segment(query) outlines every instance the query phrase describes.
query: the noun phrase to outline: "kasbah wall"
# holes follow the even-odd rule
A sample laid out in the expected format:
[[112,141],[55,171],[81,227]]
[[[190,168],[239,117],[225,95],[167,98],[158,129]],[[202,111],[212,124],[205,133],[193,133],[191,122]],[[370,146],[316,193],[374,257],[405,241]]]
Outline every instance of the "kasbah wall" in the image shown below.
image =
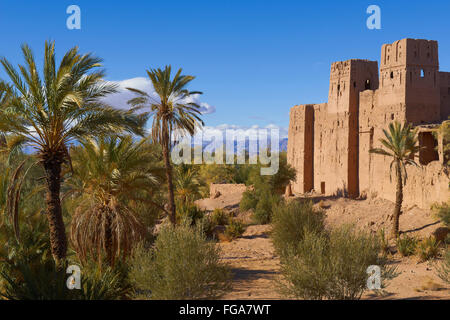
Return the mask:
[[415,158],[420,167],[408,166],[408,178],[404,193],[404,204],[408,206],[415,205],[422,208],[429,208],[433,203],[448,201],[450,197],[449,182],[449,167],[444,165],[443,144],[441,135],[436,139],[433,134],[439,125],[450,116],[450,72],[439,72],[438,45],[437,41],[403,39],[390,44],[384,44],[382,48],[379,74],[377,61],[355,60],[336,62],[331,65],[329,93],[328,103],[295,106],[291,109],[288,142],[288,162],[297,169],[297,179],[292,185],[292,192],[301,194],[313,191],[326,195],[381,197],[395,202],[395,172],[390,180],[390,158],[381,155],[369,153],[370,149],[383,147],[378,140],[384,136],[383,131],[392,121],[408,122],[419,128],[419,143],[422,148]]

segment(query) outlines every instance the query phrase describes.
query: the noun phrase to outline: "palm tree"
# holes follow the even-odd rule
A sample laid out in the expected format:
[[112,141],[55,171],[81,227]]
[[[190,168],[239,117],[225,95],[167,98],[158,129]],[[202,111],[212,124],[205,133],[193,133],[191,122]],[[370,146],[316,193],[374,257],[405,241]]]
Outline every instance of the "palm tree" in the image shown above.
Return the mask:
[[199,105],[193,102],[192,95],[201,94],[201,92],[191,92],[186,89],[187,86],[195,77],[187,75],[181,75],[182,69],[180,69],[171,80],[171,67],[167,66],[163,69],[155,69],[147,70],[147,74],[151,81],[157,97],[150,95],[143,91],[131,88],[126,88],[139,96],[130,100],[129,104],[136,107],[145,107],[150,108],[150,113],[153,117],[152,126],[152,140],[161,144],[166,172],[166,176],[168,191],[168,201],[170,216],[170,220],[174,226],[176,223],[176,211],[174,195],[174,189],[172,173],[172,167],[169,154],[171,149],[171,142],[170,137],[175,131],[181,134],[186,134],[193,135],[197,127],[202,126],[203,122],[200,117],[201,113]]
[[12,147],[29,146],[36,150],[37,162],[45,171],[46,197],[46,215],[48,220],[52,255],[58,265],[66,259],[67,241],[62,214],[60,197],[62,164],[70,162],[68,144],[85,137],[108,133],[116,133],[124,130],[140,135],[144,133],[143,126],[146,120],[146,114],[136,115],[135,110],[123,111],[107,106],[102,99],[107,95],[116,92],[116,86],[103,80],[105,74],[103,69],[99,69],[102,60],[90,54],[81,55],[77,47],[72,48],[65,54],[57,69],[55,58],[55,44],[46,41],[42,76],[37,70],[33,53],[27,44],[23,45],[22,50],[26,65],[20,65],[17,71],[5,57],[0,60],[5,72],[9,77],[12,87],[7,93],[13,97],[0,108],[0,131],[13,136]]
[[[3,81],[0,80],[0,107],[1,109],[3,105],[4,106],[9,102],[11,97],[10,98],[11,87]],[[4,133],[0,131],[0,148],[2,151],[6,148],[7,144],[6,137]]]
[[11,87],[6,83],[5,82],[0,80],[0,106],[2,106],[6,104],[10,97],[10,92]]
[[126,257],[131,251],[132,246],[142,239],[145,229],[139,218],[139,214],[135,208],[134,203],[148,203],[155,204],[151,200],[154,194],[158,192],[159,180],[163,177],[162,168],[155,160],[155,147],[145,139],[135,143],[130,135],[125,137],[101,137],[82,141],[80,146],[72,147],[71,154],[74,172],[67,182],[68,191],[65,195],[70,195],[78,200],[76,209],[72,219],[71,230],[71,241],[81,261],[87,261],[88,256],[97,258],[101,261],[102,253],[106,253],[107,262],[112,266],[119,257]]
[[390,165],[390,169],[391,175],[393,167],[395,167],[397,187],[396,188],[396,199],[393,218],[393,226],[392,233],[393,237],[397,238],[399,234],[399,218],[401,214],[401,210],[403,199],[403,188],[406,183],[407,175],[406,165],[408,164],[417,166],[417,164],[414,160],[414,155],[419,151],[419,147],[417,145],[417,129],[412,129],[411,124],[401,124],[396,121],[393,123],[389,124],[389,132],[383,129],[385,138],[379,140],[386,149],[380,148],[371,149],[370,152],[373,153],[391,157],[392,161]]
[[0,106],[5,104],[8,100],[10,97],[10,92],[11,86],[10,86],[6,83],[4,81],[0,80]]
[[189,201],[193,201],[201,197],[200,189],[202,185],[198,178],[198,171],[193,167],[189,165],[185,164],[181,164],[176,167],[175,182],[175,191],[177,198],[185,204]]

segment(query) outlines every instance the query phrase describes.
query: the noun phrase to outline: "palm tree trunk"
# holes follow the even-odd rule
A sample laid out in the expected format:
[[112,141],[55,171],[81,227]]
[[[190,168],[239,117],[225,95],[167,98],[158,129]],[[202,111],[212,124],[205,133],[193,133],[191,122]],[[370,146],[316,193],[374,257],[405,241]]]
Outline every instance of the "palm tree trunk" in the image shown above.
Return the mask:
[[166,125],[163,130],[164,130],[163,149],[163,156],[166,169],[166,176],[168,191],[168,200],[170,217],[169,217],[172,224],[174,227],[176,224],[176,208],[175,204],[174,191],[172,173],[172,167],[170,162],[169,151],[169,135],[168,130]]
[[396,173],[397,178],[396,199],[394,211],[393,222],[393,226],[392,233],[394,238],[397,238],[399,235],[399,220],[401,213],[402,204],[403,198],[403,185],[402,176],[401,165],[399,160],[397,160],[396,165],[397,175]]
[[60,266],[64,261],[66,257],[67,247],[67,240],[65,230],[65,226],[63,221],[60,197],[61,177],[61,171],[62,161],[55,157],[53,158],[44,160],[43,163],[44,169],[46,173],[46,177],[47,191],[45,200],[47,207],[47,211],[46,213],[49,225],[51,252],[57,265]]
[[111,215],[113,214],[112,210],[107,206],[109,205],[105,205],[105,209],[104,214],[106,214],[105,233],[105,240],[106,258],[110,266],[114,267],[115,258],[113,252],[113,245],[112,226]]

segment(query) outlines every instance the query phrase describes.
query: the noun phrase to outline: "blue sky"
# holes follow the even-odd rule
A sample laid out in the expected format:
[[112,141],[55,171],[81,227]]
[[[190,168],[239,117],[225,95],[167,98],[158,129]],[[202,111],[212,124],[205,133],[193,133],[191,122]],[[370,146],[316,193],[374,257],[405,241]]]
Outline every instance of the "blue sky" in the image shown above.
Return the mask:
[[[406,37],[439,40],[441,70],[450,70],[450,20],[447,15],[450,10],[450,2],[441,0],[351,1],[266,1],[260,0],[156,1],[150,0],[106,1],[58,0],[52,1],[0,0],[0,56],[5,56],[15,64],[21,62],[20,44],[26,42],[33,48],[37,57],[41,60],[44,41],[50,39],[55,40],[59,56],[74,45],[78,45],[82,52],[93,52],[104,59],[108,81],[122,81],[146,76],[145,70],[170,64],[175,68],[183,67],[185,73],[196,76],[191,89],[204,91],[201,101],[213,107],[203,118],[208,126],[231,125],[246,127],[274,125],[287,128],[289,108],[296,104],[325,102],[327,98],[330,63],[334,61],[356,58],[379,60],[381,45]],[[373,3],[381,7],[382,30],[370,30],[366,28],[367,7]],[[76,3],[81,9],[81,30],[67,30],[66,25],[66,7]],[[0,79],[6,75],[0,70]]]

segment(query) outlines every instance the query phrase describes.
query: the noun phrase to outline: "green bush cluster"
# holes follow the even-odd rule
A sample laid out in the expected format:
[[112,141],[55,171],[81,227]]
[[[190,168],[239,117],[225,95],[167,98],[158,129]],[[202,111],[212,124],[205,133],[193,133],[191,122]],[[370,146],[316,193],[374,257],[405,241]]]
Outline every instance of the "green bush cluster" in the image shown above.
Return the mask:
[[385,256],[389,253],[390,253],[390,247],[388,238],[386,237],[386,233],[384,228],[381,228],[378,232],[378,236],[379,240],[381,253]]
[[162,228],[152,248],[138,247],[131,261],[130,274],[130,280],[136,292],[136,298],[149,299],[211,299],[218,298],[230,289],[230,271],[228,266],[220,262],[219,250],[215,244],[206,240],[204,235],[199,228],[193,228],[186,225],[182,225],[175,228],[169,225]]
[[450,284],[450,250],[447,250],[441,263],[437,268],[437,273],[440,278],[447,283]]
[[253,221],[258,224],[267,224],[271,222],[273,215],[274,209],[281,201],[281,197],[275,194],[271,194],[267,191],[264,193],[262,193],[254,211],[253,217]]
[[131,296],[132,288],[128,278],[129,267],[126,263],[120,262],[113,266],[105,264],[100,267],[98,264],[91,262],[89,264],[81,267],[81,290],[77,292],[77,300],[110,300],[127,299]]
[[275,213],[273,217],[273,228],[271,234],[274,246],[278,254],[282,256],[287,252],[298,245],[303,239],[306,232],[313,232],[320,233],[325,229],[324,222],[325,216],[323,212],[314,208],[312,202],[307,201],[303,202],[293,201],[287,204],[281,204],[275,209]]
[[240,203],[240,210],[245,211],[252,209],[254,210],[253,219],[255,223],[262,224],[270,223],[272,219],[274,207],[279,204],[281,200],[281,196],[289,182],[295,180],[296,174],[294,169],[287,164],[286,154],[282,153],[279,156],[279,170],[275,175],[261,176],[261,164],[256,165],[249,170],[246,184],[251,186],[253,188],[244,192],[243,197]]
[[240,203],[240,210],[243,211],[247,211],[251,209],[255,209],[258,203],[258,199],[256,193],[253,191],[255,190],[248,190],[244,192]]
[[379,249],[377,241],[372,237],[362,233],[356,232],[349,227],[345,227],[328,233],[305,232],[303,240],[285,256],[282,271],[288,283],[285,288],[286,293],[297,298],[312,299],[326,299],[349,300],[359,299],[367,287],[367,268],[372,265],[380,265],[378,255]]
[[419,242],[417,246],[417,254],[421,262],[422,261],[426,261],[438,257],[439,255],[440,248],[439,247],[440,243],[432,236],[429,237],[424,239]]
[[231,240],[239,237],[244,233],[245,229],[244,224],[240,221],[233,219],[231,219],[229,224],[226,227],[225,231],[225,235]]
[[215,209],[212,214],[211,216],[211,220],[213,224],[217,225],[221,225],[224,226],[229,224],[230,220],[230,215],[222,209]]
[[204,217],[205,213],[205,212],[192,202],[187,202],[177,201],[176,205],[177,223],[180,224],[188,223],[189,224],[194,225]]
[[260,224],[267,224],[271,222],[273,214],[274,209],[281,201],[281,197],[278,195],[273,193],[268,186],[264,186],[257,184],[253,190],[248,190],[244,192],[243,197],[240,203],[240,210],[246,211],[252,209],[254,210],[252,218],[255,223]]
[[81,290],[68,290],[66,283],[68,276],[66,269],[69,264],[78,264],[73,262],[67,262],[64,267],[57,268],[52,258],[44,254],[31,255],[31,253],[20,249],[14,255],[14,260],[3,260],[0,273],[0,296],[9,300],[114,300],[127,298],[131,288],[128,281],[127,274],[127,267],[123,264],[119,264],[113,267],[106,265],[100,266],[92,261],[89,265],[79,267],[81,270]]
[[[261,177],[261,168],[265,166],[259,162],[256,164],[240,164],[236,165],[218,164],[201,165],[199,168],[200,179],[207,185],[211,183],[242,183],[248,185],[254,185],[256,180],[263,180],[275,193],[282,194],[285,188],[289,182],[295,180],[296,176],[296,170],[287,163],[287,152],[280,152],[278,155],[278,163],[279,167],[276,174]],[[237,159],[235,159],[235,163],[237,163]]]
[[[73,256],[61,267],[57,268],[50,252],[50,245],[47,222],[44,215],[28,216],[28,222],[20,225],[20,243],[15,239],[13,227],[7,219],[1,221],[0,234],[5,237],[6,241],[2,241],[2,247],[0,251],[0,297],[9,300],[112,300],[126,298],[130,290],[127,265],[119,261],[114,267],[106,265],[101,265],[96,261],[91,261],[86,265],[80,264],[78,260],[74,260]],[[81,270],[81,290],[69,290],[65,284],[69,276],[66,272],[67,265],[79,265]]]
[[282,290],[287,296],[306,299],[359,299],[367,288],[367,268],[372,265],[377,265],[382,268],[383,278],[388,279],[395,276],[395,269],[385,268],[385,260],[379,256],[380,246],[377,237],[356,230],[351,226],[345,226],[328,232],[324,226],[324,214],[320,211],[316,211],[309,202],[297,203],[292,201],[290,204],[279,206],[274,216],[272,237],[276,250],[281,256],[281,269],[286,281],[282,286]]
[[410,256],[415,254],[416,252],[417,247],[418,243],[417,239],[410,237],[406,235],[402,235],[398,237],[396,242],[398,250],[402,256]]
[[443,204],[439,206],[437,206],[434,208],[437,212],[437,215],[438,217],[445,225],[450,226],[450,204]]

